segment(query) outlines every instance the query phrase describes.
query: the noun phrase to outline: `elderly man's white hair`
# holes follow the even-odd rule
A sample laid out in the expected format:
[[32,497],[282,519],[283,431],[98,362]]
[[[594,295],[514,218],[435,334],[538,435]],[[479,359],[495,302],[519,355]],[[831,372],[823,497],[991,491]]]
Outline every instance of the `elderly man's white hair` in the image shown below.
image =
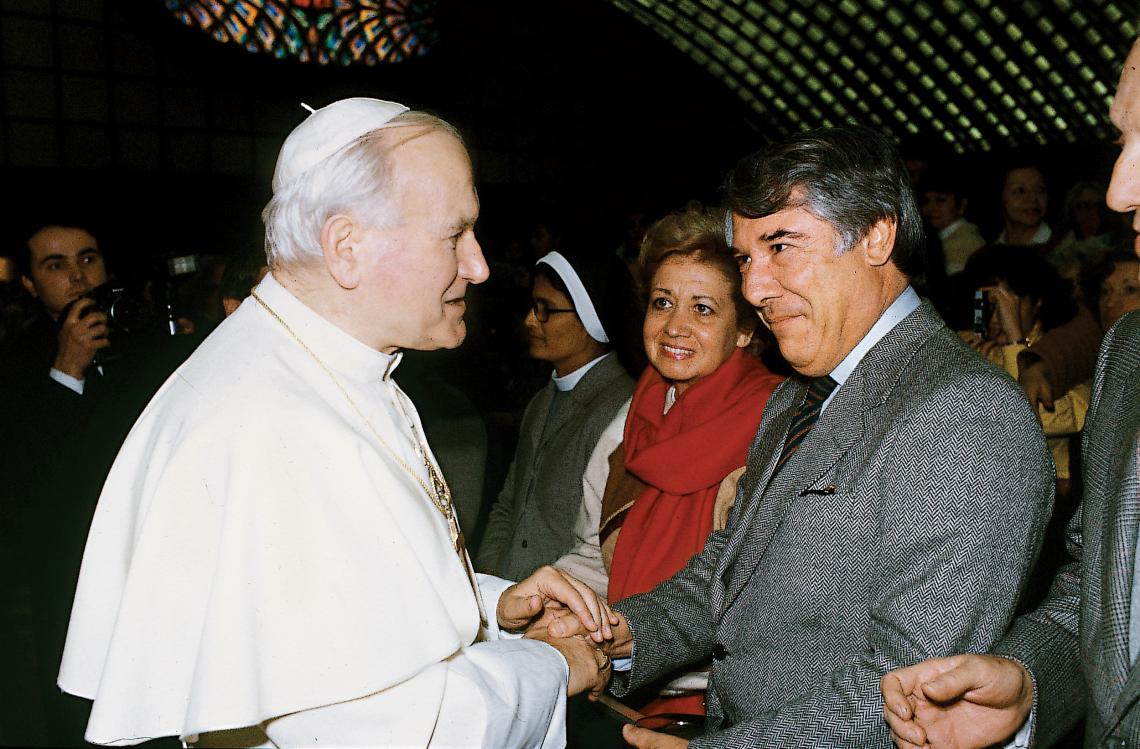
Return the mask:
[[[265,248],[268,265],[272,268],[299,262],[310,262],[323,256],[319,235],[326,220],[337,213],[345,213],[367,221],[370,226],[380,227],[396,225],[400,220],[390,158],[395,148],[410,139],[429,132],[444,131],[462,142],[462,137],[452,125],[433,115],[419,111],[404,111],[305,168],[300,175],[278,184],[282,169],[280,160],[274,182],[274,194],[262,212],[262,219],[265,225]],[[390,131],[398,128],[414,130],[406,137],[400,137]]]

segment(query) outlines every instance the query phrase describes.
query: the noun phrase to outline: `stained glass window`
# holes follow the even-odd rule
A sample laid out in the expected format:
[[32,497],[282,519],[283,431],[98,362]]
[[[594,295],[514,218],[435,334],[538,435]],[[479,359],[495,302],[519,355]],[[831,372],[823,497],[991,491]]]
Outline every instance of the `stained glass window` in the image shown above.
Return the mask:
[[167,9],[184,24],[204,31],[220,42],[240,45],[250,52],[270,54],[280,59],[289,58],[326,65],[394,63],[426,54],[439,37],[434,23],[437,0],[164,0]]

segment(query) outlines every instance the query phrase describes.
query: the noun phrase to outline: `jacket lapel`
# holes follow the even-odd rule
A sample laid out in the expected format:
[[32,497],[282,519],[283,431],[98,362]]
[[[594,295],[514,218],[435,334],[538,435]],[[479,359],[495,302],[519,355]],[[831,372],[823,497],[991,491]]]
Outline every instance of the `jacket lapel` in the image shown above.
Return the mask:
[[727,576],[725,608],[730,607],[744,588],[763,556],[789,505],[801,496],[811,492],[833,492],[835,488],[828,479],[834,467],[850,449],[863,430],[864,412],[861,378],[854,374],[838,389],[815,426],[795,452],[773,476],[772,470],[782,450],[791,416],[783,420],[783,430],[767,461],[767,480],[753,490],[748,517],[741,519],[741,527],[735,535],[734,558],[725,561]]
[[[540,445],[548,439],[553,425],[548,425],[547,420],[550,414],[550,409],[556,390],[554,383],[550,380],[539,393],[535,405],[534,415],[536,428],[529,431],[531,446],[530,455],[532,459],[538,454]],[[557,422],[557,414],[554,418]]]
[[546,401],[543,414],[545,422],[553,397],[559,398],[555,413],[550,417],[550,421],[541,432],[536,450],[540,450],[548,442],[565,426],[567,422],[589,403],[591,399],[615,377],[620,375],[622,370],[615,354],[609,353],[588,371],[572,390],[560,392],[555,396],[556,385],[549,383],[550,393]]
[[[1112,707],[1114,725],[1140,697],[1140,668],[1129,662],[1130,624],[1135,558],[1140,527],[1140,479],[1138,475],[1137,452],[1140,448],[1140,401],[1134,397],[1122,397],[1103,403],[1098,409],[1096,419],[1108,418],[1114,420],[1113,428],[1099,433],[1099,441],[1124,445],[1127,452],[1120,456],[1119,465],[1110,465],[1099,479],[1103,483],[1092,491],[1103,492],[1106,526],[1103,537],[1102,565],[1105,571],[1102,603],[1093,651],[1096,655],[1095,669],[1099,673],[1098,686],[1103,690],[1100,704]],[[1135,366],[1124,377],[1124,383],[1135,383],[1140,375],[1140,366]],[[1126,385],[1121,389],[1126,396],[1132,394],[1136,388]]]
[[891,330],[867,352],[843,385],[837,390],[812,431],[780,470],[773,475],[773,470],[786,437],[788,426],[806,391],[806,384],[801,380],[796,384],[793,404],[783,403],[783,410],[770,424],[764,420],[754,450],[750,451],[748,466],[763,465],[756,484],[747,484],[749,502],[728,542],[717,572],[726,589],[723,607],[717,609],[718,613],[730,607],[745,587],[763,556],[790,503],[807,493],[836,491],[829,479],[838,463],[855,447],[866,431],[869,413],[887,399],[921,344],[943,324],[936,313],[925,303]]

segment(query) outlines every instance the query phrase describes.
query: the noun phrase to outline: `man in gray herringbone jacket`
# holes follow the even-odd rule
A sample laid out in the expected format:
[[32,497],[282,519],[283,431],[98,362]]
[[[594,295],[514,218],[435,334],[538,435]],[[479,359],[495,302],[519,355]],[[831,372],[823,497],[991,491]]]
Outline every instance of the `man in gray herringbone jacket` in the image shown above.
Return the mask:
[[[1014,737],[1014,746],[1047,746],[1085,717],[1085,747],[1140,747],[1140,571],[1137,564],[1140,528],[1140,313],[1133,313],[1121,319],[1105,337],[1100,352],[1082,446],[1084,493],[1081,507],[1068,528],[1068,547],[1076,560],[1060,570],[1047,597],[1038,609],[1020,618],[993,652],[998,655],[965,655],[924,662],[886,676],[882,681],[886,717],[901,748],[923,746],[960,748],[989,746]],[[1140,208],[1140,41],[1136,41],[1125,63],[1110,116],[1121,133],[1121,150],[1107,195],[1109,207],[1125,213]],[[1140,231],[1140,214],[1136,214],[1133,226]]]
[[[633,654],[630,666],[611,687],[618,696],[652,683],[682,666],[712,659],[705,735],[692,741],[695,747],[890,747],[876,684],[886,671],[930,656],[992,646],[1008,625],[1051,507],[1053,472],[1039,425],[1017,384],[962,344],[909,286],[908,274],[924,240],[906,172],[889,140],[864,128],[839,128],[801,134],[744,159],[728,178],[734,245],[740,258],[744,291],[800,377],[790,378],[769,398],[729,522],[680,573],[648,593],[613,604],[622,617],[612,650],[616,657]],[[640,747],[684,746],[679,739],[627,726],[625,739]],[[814,427],[809,390],[826,398]]]

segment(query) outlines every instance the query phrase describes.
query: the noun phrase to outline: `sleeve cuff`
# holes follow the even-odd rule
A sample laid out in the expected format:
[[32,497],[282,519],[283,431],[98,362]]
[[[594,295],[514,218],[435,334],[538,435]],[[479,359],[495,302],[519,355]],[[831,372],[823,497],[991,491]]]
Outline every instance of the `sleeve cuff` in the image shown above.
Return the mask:
[[476,579],[482,601],[485,608],[484,613],[487,619],[487,626],[484,632],[484,638],[489,641],[504,639],[518,639],[522,637],[522,633],[513,633],[501,630],[498,625],[497,616],[498,604],[502,593],[516,583],[495,576],[482,573],[476,573]]
[[49,377],[53,380],[76,393],[82,395],[84,391],[85,380],[81,379],[77,379],[53,367],[49,371]]
[[1035,708],[1030,713],[1021,727],[1017,732],[1009,743],[1005,745],[1004,749],[1027,749],[1030,745],[1031,738],[1035,715]]

